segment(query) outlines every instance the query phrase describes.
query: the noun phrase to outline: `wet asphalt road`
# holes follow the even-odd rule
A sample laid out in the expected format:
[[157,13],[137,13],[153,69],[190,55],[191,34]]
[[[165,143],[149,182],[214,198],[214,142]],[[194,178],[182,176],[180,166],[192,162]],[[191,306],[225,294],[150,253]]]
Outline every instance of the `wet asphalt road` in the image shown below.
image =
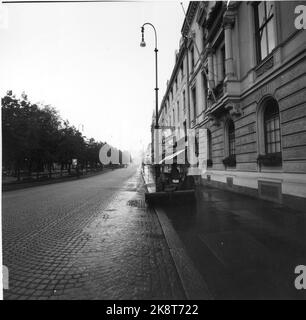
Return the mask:
[[185,297],[157,218],[154,212],[146,207],[143,200],[144,191],[141,177],[135,166],[124,169],[119,169],[99,175],[83,179],[3,193],[2,202],[3,248],[3,264],[9,268],[9,290],[4,291],[4,299],[177,299]]
[[201,187],[197,193],[197,202],[192,205],[163,206],[163,208],[184,245],[186,251],[205,281],[214,299],[306,299],[305,290],[297,290],[294,285],[297,275],[294,268],[299,265],[306,265],[306,221],[305,208],[294,210],[276,203],[261,200],[223,190],[213,188]]

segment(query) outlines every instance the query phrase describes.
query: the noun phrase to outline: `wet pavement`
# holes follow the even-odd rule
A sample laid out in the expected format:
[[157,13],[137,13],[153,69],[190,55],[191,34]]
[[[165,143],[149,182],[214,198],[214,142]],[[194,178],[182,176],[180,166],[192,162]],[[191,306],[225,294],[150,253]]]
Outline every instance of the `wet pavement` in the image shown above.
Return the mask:
[[[178,261],[188,262],[187,269],[205,284],[205,288],[213,299],[306,299],[305,292],[296,290],[294,283],[296,276],[293,271],[297,265],[306,265],[306,217],[303,208],[299,211],[269,202],[213,188],[200,188],[197,192],[197,200],[194,204],[166,205],[156,209],[164,212],[171,226],[165,227],[152,208],[148,208],[143,200],[145,190],[142,178],[135,166],[84,179],[4,193],[2,197],[3,253],[3,262],[9,269],[9,290],[4,291],[4,299],[186,299],[185,284],[189,282],[190,272],[184,282]],[[166,241],[163,230],[171,230]],[[169,239],[179,251],[169,246]]]
[[155,212],[145,206],[143,180],[135,166],[124,169],[120,169],[100,175],[84,179],[4,193],[2,197],[3,255],[3,264],[9,268],[9,290],[4,290],[4,299],[184,299],[185,296],[159,222]]
[[298,211],[276,204],[218,189],[201,187],[197,192],[197,203],[190,205],[164,206],[160,209],[164,211],[183,244],[187,253],[207,284],[210,292],[215,299],[306,299],[305,290],[300,291],[295,288],[294,283],[296,276],[294,270],[297,265],[306,265],[306,219],[305,210]]

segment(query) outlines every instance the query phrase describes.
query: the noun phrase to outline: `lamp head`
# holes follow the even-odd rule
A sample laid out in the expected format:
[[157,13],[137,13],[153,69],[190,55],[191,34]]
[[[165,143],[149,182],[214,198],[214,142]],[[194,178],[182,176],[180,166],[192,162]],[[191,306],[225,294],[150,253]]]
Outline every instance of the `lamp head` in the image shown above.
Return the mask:
[[142,39],[140,45],[141,47],[145,47],[146,45],[145,41],[144,40],[144,27],[141,27]]

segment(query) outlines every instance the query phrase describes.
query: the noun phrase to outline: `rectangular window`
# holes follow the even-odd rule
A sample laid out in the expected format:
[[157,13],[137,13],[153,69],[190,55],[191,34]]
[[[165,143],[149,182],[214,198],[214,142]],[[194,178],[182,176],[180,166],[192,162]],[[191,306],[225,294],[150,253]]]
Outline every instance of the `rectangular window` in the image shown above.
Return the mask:
[[207,106],[208,102],[207,104],[208,92],[208,85],[206,76],[204,72],[202,74],[203,87],[204,101],[204,110],[208,109],[207,108]]
[[207,47],[206,46],[207,35],[208,31],[207,32],[207,27],[204,25],[202,28],[202,32],[203,36],[202,41],[203,39],[203,48]]
[[182,62],[180,66],[181,79],[181,83],[182,82],[184,75],[184,62]]
[[221,51],[221,71],[222,79],[224,79],[226,74],[225,65],[225,46],[226,45],[222,46]]
[[209,130],[207,130],[207,139],[208,157],[209,160],[212,160],[212,138],[211,131]]
[[235,148],[236,150],[235,135],[235,127],[233,121],[230,121],[230,123],[228,127],[228,134],[229,150],[229,154],[230,156],[234,156],[236,153]]
[[[198,132],[195,137],[195,154],[198,158],[199,154],[199,139]],[[199,161],[197,164],[198,167],[199,163]]]
[[259,62],[266,58],[272,51],[276,46],[274,26],[274,6],[273,2],[269,1],[261,1],[263,2],[256,3],[254,7],[255,11],[255,20],[256,38],[257,52],[258,62]]
[[186,94],[184,90],[183,92],[183,108],[184,114],[186,111]]
[[193,69],[195,64],[194,53],[194,46],[192,46],[190,51],[191,59],[191,68]]
[[179,100],[177,103],[177,122],[179,123],[180,119],[180,115],[179,112],[180,114],[179,105]]
[[172,114],[173,112],[172,116],[172,118],[173,122],[172,125],[175,126],[175,111],[173,108],[172,112],[173,110]]
[[196,98],[196,89],[194,86],[192,89],[192,99],[193,107],[194,115],[194,119],[195,119],[197,115],[197,111]]

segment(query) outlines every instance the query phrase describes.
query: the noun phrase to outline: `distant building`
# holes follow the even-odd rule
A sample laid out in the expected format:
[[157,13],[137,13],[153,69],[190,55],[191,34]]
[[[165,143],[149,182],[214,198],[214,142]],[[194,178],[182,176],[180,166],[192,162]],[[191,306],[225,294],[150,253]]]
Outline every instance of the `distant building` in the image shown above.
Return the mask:
[[173,127],[183,134],[186,130],[188,126],[189,116],[189,109],[187,108],[188,102],[187,76],[188,68],[188,58],[186,54],[186,48],[183,40],[181,40],[180,46],[180,50],[176,52],[175,59],[175,66],[170,79],[167,84],[167,89],[161,104],[161,107],[159,117],[159,124],[163,127]]
[[[208,129],[206,142],[208,161],[208,170],[202,173],[201,180],[204,185],[208,184],[291,205],[305,205],[306,191],[306,30],[297,30],[294,25],[295,15],[295,7],[303,2],[294,1],[248,2],[231,1],[227,8],[227,2],[222,1],[196,2],[191,1],[182,28],[182,39],[176,57],[175,65],[160,107],[159,122],[161,126],[174,126],[183,134],[187,128],[194,128],[201,133],[200,128]],[[201,162],[206,157],[200,152],[199,157]]]

